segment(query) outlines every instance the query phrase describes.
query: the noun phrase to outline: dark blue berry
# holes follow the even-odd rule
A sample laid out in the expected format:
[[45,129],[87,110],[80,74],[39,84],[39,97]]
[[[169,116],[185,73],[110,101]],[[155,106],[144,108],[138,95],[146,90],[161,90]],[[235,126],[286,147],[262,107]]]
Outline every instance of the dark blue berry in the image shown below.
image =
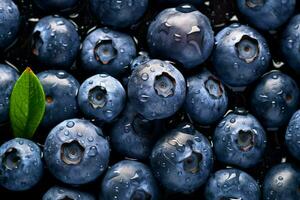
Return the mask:
[[224,169],[216,172],[210,177],[206,185],[205,190],[205,196],[206,200],[260,200],[260,189],[258,183],[248,174],[238,169]]
[[117,163],[110,168],[107,172],[105,176],[102,181],[100,198],[98,199],[105,200],[112,200],[116,199],[123,200],[158,200],[159,192],[155,179],[150,169],[145,165],[141,163],[134,161],[125,160]]
[[219,78],[225,83],[231,86],[235,87],[239,87],[246,86],[250,84],[256,80],[262,75],[266,72],[270,63],[271,57],[268,46],[265,39],[255,30],[250,27],[243,25],[235,23],[225,28],[218,33],[216,37],[216,45],[215,49],[213,53],[212,60],[214,68]]
[[100,128],[96,127],[90,122],[86,120],[76,119],[70,119],[62,122],[52,129],[45,142],[44,151],[45,160],[49,170],[53,175],[55,177],[61,181],[68,184],[85,184],[93,181],[102,174],[108,165],[110,153],[109,145]]
[[228,99],[226,91],[220,80],[212,74],[206,69],[200,73],[196,75],[192,76],[187,79],[187,94],[185,102],[185,110],[193,120],[203,125],[209,125],[215,122],[221,118],[225,113],[227,109],[228,103]]
[[296,4],[296,0],[281,0],[283,1],[277,0],[236,0],[237,4],[239,10],[249,23],[258,28],[264,30],[274,30],[284,24],[294,12]]
[[268,128],[278,128],[284,125],[286,125],[289,120],[297,109],[300,101],[299,89],[296,82],[292,78],[285,74],[279,71],[271,71],[263,76],[256,86],[252,94],[251,99],[251,107],[254,115],[258,117],[263,125]]
[[129,104],[123,112],[119,119],[113,124],[110,135],[112,147],[118,153],[129,158],[138,159],[144,160],[148,158],[161,130],[162,123],[158,120],[151,121],[146,119],[141,115],[137,112],[135,110],[133,105]]
[[176,192],[189,193],[195,190],[205,183],[213,167],[213,153],[209,141],[204,136],[189,125],[186,125],[171,131],[157,142],[152,151],[150,159],[153,172],[156,177],[164,187],[171,191]]
[[61,70],[47,70],[49,71],[44,71],[38,74],[37,75],[43,87],[45,93],[46,103],[46,108],[43,120],[41,125],[47,127],[52,127],[65,120],[76,117],[77,113],[78,113],[77,96],[80,85],[76,79],[73,76],[66,72]]
[[181,107],[184,102],[186,90],[186,83],[184,78],[182,74],[170,63],[159,60],[151,60],[136,68],[132,73],[128,85],[128,93],[129,101],[132,103],[136,110],[138,112],[147,119],[151,120],[156,119],[160,119],[169,117],[175,113]]
[[126,93],[123,87],[120,82],[116,79],[106,74],[99,74],[91,77],[84,81],[84,82],[80,87],[78,97],[78,103],[81,110],[87,118],[95,119],[100,122],[112,122],[121,112],[125,106],[126,98]]
[[50,67],[62,69],[70,69],[75,60],[79,50],[80,46],[80,40],[75,25],[65,18],[61,17],[54,15],[56,16],[48,16],[43,18],[39,20],[34,29],[32,35],[32,52],[35,57],[41,65],[41,67]]
[[123,1],[115,0],[90,0],[90,8],[92,12],[101,24],[102,24],[119,28],[122,28],[127,27],[136,23],[143,16],[147,9],[148,5],[148,0],[121,0]]
[[295,166],[288,163],[282,163],[284,164],[279,164],[272,167],[267,173],[264,180],[263,185],[263,199],[270,200],[278,200],[282,199],[295,200],[299,200],[300,198],[300,193],[299,189],[300,181],[300,169]]
[[214,147],[215,154],[218,160],[224,163],[237,166],[244,168],[252,167],[258,164],[262,160],[266,147],[266,134],[263,128],[259,122],[252,115],[245,112],[246,111],[237,110],[226,115],[222,121],[218,124],[215,130],[213,139]]
[[41,158],[42,154],[40,148],[33,142],[29,140],[20,138],[17,138],[10,140],[0,146],[0,184],[4,187],[9,190],[18,191],[22,191],[30,189],[38,183],[42,177],[43,173],[43,164]]
[[185,68],[194,68],[203,63],[210,55],[213,49],[214,41],[214,34],[210,22],[207,17],[190,5],[182,5],[176,8],[169,8],[162,11],[151,24],[149,28],[147,37],[149,49],[154,56],[175,60],[184,65]]
[[7,122],[9,117],[9,101],[14,85],[18,79],[19,77],[18,71],[12,67],[7,65],[1,64],[0,65],[0,124]]
[[93,74],[98,73],[107,73],[114,76],[119,75],[124,72],[131,62],[136,56],[136,50],[135,43],[132,37],[126,34],[108,29],[109,28],[100,28],[95,30],[88,35],[83,42],[82,46],[81,55],[82,68],[86,71]]
[[20,26],[21,23],[21,19],[19,11],[17,5],[11,0],[1,0],[0,3],[0,25],[1,23],[0,30],[0,49],[4,49],[13,43],[17,36]]

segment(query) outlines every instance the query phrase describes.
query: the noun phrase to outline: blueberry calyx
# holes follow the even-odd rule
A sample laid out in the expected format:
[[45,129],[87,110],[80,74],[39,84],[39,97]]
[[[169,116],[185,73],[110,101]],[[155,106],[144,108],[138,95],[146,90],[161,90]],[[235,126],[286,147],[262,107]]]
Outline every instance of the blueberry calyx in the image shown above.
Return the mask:
[[174,91],[176,86],[176,82],[174,78],[167,73],[165,72],[162,73],[162,74],[155,77],[154,88],[156,92],[158,95],[163,97],[166,98],[174,95]]
[[36,56],[40,55],[39,54],[39,50],[43,45],[43,41],[40,35],[42,33],[39,31],[37,31],[33,33],[33,45],[32,43],[33,48],[32,53]]
[[75,140],[68,143],[66,143],[62,144],[61,149],[61,160],[65,163],[69,165],[76,165],[80,163],[83,157],[85,148],[77,141]]
[[88,96],[89,102],[93,108],[98,109],[98,108],[102,108],[106,105],[107,101],[107,93],[106,88],[105,88],[101,86],[97,86],[90,90]]
[[217,99],[221,97],[222,97],[223,93],[222,84],[219,80],[214,77],[210,76],[205,82],[205,87],[208,92],[213,98]]
[[49,104],[53,103],[53,97],[48,95],[46,95],[46,100],[47,104]]
[[183,161],[183,167],[185,171],[190,173],[194,174],[198,172],[199,172],[200,168],[199,164],[202,160],[202,155],[199,153],[193,152],[192,154]]
[[236,43],[235,46],[237,53],[240,59],[244,60],[246,63],[250,63],[252,62],[258,57],[259,53],[259,44],[257,40],[246,35],[244,35],[239,42]]
[[108,39],[104,40],[99,40],[94,49],[94,55],[97,61],[99,61],[103,64],[105,65],[110,63],[111,61],[117,57],[118,52],[115,47],[114,48],[113,42],[111,39]]
[[237,141],[236,141],[240,150],[245,151],[245,152],[250,150],[254,145],[255,135],[253,131],[249,130],[243,131],[245,130],[239,130],[238,133],[237,137]]
[[250,8],[254,8],[263,6],[265,4],[265,0],[246,0],[246,6]]
[[4,155],[3,162],[4,167],[9,170],[17,169],[20,163],[21,159],[19,155],[19,154],[18,150],[14,148],[11,148],[7,150]]
[[152,196],[148,193],[143,190],[136,190],[131,197],[130,200],[151,200],[152,198]]

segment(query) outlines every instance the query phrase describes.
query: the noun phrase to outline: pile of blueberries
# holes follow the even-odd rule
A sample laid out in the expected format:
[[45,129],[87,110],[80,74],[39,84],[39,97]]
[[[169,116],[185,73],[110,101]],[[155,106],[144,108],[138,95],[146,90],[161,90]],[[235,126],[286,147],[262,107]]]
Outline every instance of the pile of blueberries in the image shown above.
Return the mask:
[[[100,0],[0,0],[0,115],[0,199],[87,200],[235,200],[300,200],[300,194],[300,56],[300,5],[296,0]],[[33,139],[14,138],[9,121],[9,102],[12,90],[22,71],[29,66],[35,71],[45,92],[46,110],[42,121]]]

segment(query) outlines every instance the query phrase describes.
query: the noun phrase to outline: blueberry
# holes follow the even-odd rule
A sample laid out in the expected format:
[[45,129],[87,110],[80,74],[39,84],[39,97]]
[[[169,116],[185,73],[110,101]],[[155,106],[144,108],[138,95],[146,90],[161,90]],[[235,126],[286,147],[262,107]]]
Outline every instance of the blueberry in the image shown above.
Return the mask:
[[204,136],[189,125],[186,125],[171,131],[159,140],[154,147],[150,158],[152,169],[156,177],[165,188],[174,192],[188,193],[192,192],[204,184],[212,169],[213,165],[213,153],[209,141]]
[[183,64],[185,68],[193,68],[203,63],[209,56],[213,50],[214,40],[214,34],[210,22],[207,17],[190,5],[182,5],[176,8],[169,8],[162,11],[151,24],[148,30],[148,36],[147,36],[149,48],[152,54],[159,57],[175,60]]
[[158,5],[162,4],[169,5],[167,6],[172,5],[188,4],[198,5],[201,5],[204,1],[205,0],[156,0]]
[[7,65],[1,64],[0,65],[0,124],[1,124],[8,121],[9,115],[9,101],[15,82],[18,80],[19,76],[18,71],[13,68]]
[[43,120],[41,125],[45,127],[52,127],[56,125],[64,120],[76,117],[77,113],[78,113],[77,96],[80,85],[76,79],[71,75],[64,71],[60,70],[47,70],[49,71],[44,71],[38,74],[37,75],[43,87],[46,97],[46,109]]
[[127,27],[136,23],[145,13],[147,9],[148,5],[148,0],[121,0],[123,1],[115,0],[90,0],[90,8],[92,12],[98,20],[100,22],[105,25],[112,26],[118,28],[122,28]]
[[39,147],[33,142],[29,140],[20,138],[17,138],[10,140],[0,146],[0,184],[4,187],[9,190],[18,191],[22,191],[27,190],[31,188],[37,184],[40,180],[43,174],[43,164],[41,158],[41,151]]
[[290,118],[297,109],[300,99],[299,93],[299,89],[296,83],[292,78],[285,74],[279,71],[274,70],[264,75],[256,86],[252,94],[251,101],[251,107],[254,114],[258,117],[265,127],[270,128],[278,128],[286,124]]
[[80,190],[73,189],[57,186],[53,186],[44,194],[42,200],[95,200],[95,198],[91,195],[89,193],[78,191]]
[[299,160],[300,160],[300,139],[299,141],[300,131],[299,129],[300,125],[300,110],[296,111],[290,120],[286,130],[285,137],[285,142],[287,147],[289,151],[293,156]]
[[145,165],[139,162],[126,160],[124,160],[117,163],[110,168],[107,172],[105,176],[102,181],[100,198],[98,199],[105,200],[112,200],[116,199],[121,200],[158,200],[158,196],[159,194],[155,179],[152,174],[151,170]]
[[111,130],[111,135],[110,133],[112,147],[116,152],[129,158],[139,159],[144,160],[148,158],[151,152],[153,146],[156,141],[158,134],[161,130],[161,124],[160,120],[156,120],[152,121],[146,119],[135,111],[134,107],[130,103],[123,112],[121,116],[114,124]]
[[1,24],[0,29],[0,36],[1,34],[0,41],[0,49],[4,49],[14,42],[17,36],[21,22],[20,14],[17,5],[11,0],[1,0],[0,5],[0,11],[1,9],[0,16],[0,20]]
[[32,52],[41,65],[48,67],[69,69],[74,62],[78,53],[80,46],[80,41],[79,36],[73,23],[64,18],[54,15],[56,16],[48,16],[43,18],[39,20],[34,29],[32,35]]
[[41,9],[45,11],[66,11],[71,9],[80,1],[78,0],[46,0],[48,1],[40,0],[34,0],[35,4]]
[[267,173],[264,180],[263,187],[263,197],[264,199],[273,200],[282,199],[295,200],[299,200],[300,198],[300,193],[299,189],[300,181],[300,170],[294,166],[290,164],[286,163],[282,164],[279,164],[272,167]]
[[125,105],[126,97],[126,93],[123,87],[120,82],[116,79],[106,74],[99,74],[91,77],[84,81],[84,82],[80,87],[78,97],[78,103],[81,110],[86,117],[95,119],[101,122],[111,122],[120,114],[123,109]]
[[259,78],[262,74],[266,72],[270,63],[271,57],[266,41],[258,32],[250,27],[240,24],[234,23],[219,32],[216,37],[216,45],[215,49],[213,53],[212,60],[214,68],[217,74],[222,81],[227,84],[234,87],[241,87],[246,86],[250,84]]
[[129,101],[134,105],[136,110],[144,117],[149,120],[166,118],[172,115],[181,107],[184,102],[186,90],[186,85],[185,80],[182,74],[170,63],[159,60],[151,60],[141,65],[135,70],[133,72],[130,78],[128,85],[128,93]]
[[138,53],[140,54],[134,59],[132,61],[130,65],[130,67],[131,71],[132,71],[138,67],[138,66],[147,62],[150,61],[150,58],[148,53],[146,52],[142,52],[144,51]]
[[100,128],[96,127],[90,122],[86,120],[76,119],[69,119],[71,120],[66,120],[59,124],[51,130],[45,142],[44,152],[45,160],[50,172],[58,179],[63,182],[69,184],[83,184],[91,182],[101,175],[108,165],[109,157],[110,154],[109,145]]
[[209,125],[215,122],[221,118],[225,113],[227,109],[228,103],[228,99],[226,91],[220,80],[208,71],[209,70],[204,69],[201,73],[192,76],[187,79],[187,94],[185,102],[185,109],[191,118],[197,122],[203,125]]
[[231,168],[233,169],[226,169],[220,170],[214,173],[209,179],[206,185],[205,190],[205,196],[206,200],[260,200],[260,189],[258,184],[250,175],[245,172],[241,171],[242,170]]
[[135,43],[132,37],[126,34],[108,29],[109,28],[98,28],[89,34],[85,39],[82,45],[81,57],[82,67],[85,71],[92,73],[107,73],[114,76],[119,75],[125,71],[127,67],[136,56],[136,50]]
[[263,128],[256,118],[250,114],[242,110],[238,110],[227,114],[224,118],[217,126],[215,130],[213,139],[214,147],[215,154],[218,160],[224,163],[237,166],[244,168],[248,168],[256,165],[261,161],[265,151],[266,147],[266,134]]
[[300,71],[300,57],[299,53],[300,49],[300,36],[299,38],[300,30],[300,13],[292,18],[288,24],[284,29],[281,40],[281,49],[286,62],[287,62],[289,66],[299,73]]
[[296,4],[296,0],[285,0],[281,1],[277,0],[236,0],[238,9],[246,19],[250,23],[254,26],[260,29],[265,30],[274,30],[281,26],[291,17],[294,12]]

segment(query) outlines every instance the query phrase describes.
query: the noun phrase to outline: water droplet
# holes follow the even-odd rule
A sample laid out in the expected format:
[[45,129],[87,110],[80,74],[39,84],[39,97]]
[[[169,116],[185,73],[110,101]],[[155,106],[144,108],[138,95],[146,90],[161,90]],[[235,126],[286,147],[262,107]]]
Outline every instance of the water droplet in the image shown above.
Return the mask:
[[141,77],[143,79],[141,80],[147,81],[149,79],[149,75],[147,73],[143,73]]
[[66,126],[69,128],[70,128],[74,127],[75,123],[72,121],[68,121],[70,122],[67,122]]
[[89,155],[87,156],[93,157],[97,155],[97,147],[93,146],[91,147],[90,147],[87,154]]

